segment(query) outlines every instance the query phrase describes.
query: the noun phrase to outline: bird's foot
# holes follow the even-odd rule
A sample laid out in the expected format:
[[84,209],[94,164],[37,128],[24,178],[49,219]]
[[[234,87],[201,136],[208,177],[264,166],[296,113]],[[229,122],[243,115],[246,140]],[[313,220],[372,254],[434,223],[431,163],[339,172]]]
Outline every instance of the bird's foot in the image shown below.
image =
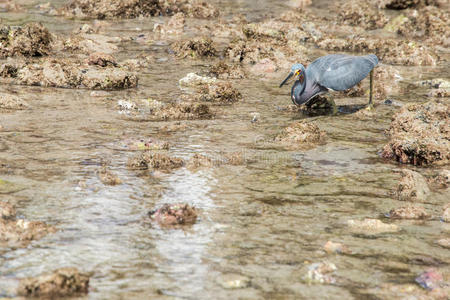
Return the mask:
[[368,111],[372,111],[374,108],[373,104],[371,103],[369,103],[366,107],[365,109]]

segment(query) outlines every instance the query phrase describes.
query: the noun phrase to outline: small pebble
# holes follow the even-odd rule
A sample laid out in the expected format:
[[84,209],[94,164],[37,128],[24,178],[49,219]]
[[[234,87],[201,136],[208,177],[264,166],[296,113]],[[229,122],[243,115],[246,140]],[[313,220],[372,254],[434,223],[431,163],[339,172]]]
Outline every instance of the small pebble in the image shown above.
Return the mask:
[[219,285],[225,289],[239,289],[248,287],[250,284],[250,279],[247,277],[237,274],[226,274],[219,276],[216,280],[216,281]]

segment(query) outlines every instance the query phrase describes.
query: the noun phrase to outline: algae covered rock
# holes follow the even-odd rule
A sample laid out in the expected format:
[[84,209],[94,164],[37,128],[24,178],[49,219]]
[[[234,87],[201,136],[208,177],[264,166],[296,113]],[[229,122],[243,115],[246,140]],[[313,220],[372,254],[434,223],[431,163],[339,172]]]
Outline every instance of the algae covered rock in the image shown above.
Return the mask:
[[316,124],[310,122],[300,121],[301,122],[296,122],[285,128],[274,140],[290,148],[299,149],[306,149],[311,148],[320,144],[324,142],[326,134],[325,132],[320,130]]
[[185,164],[182,158],[172,157],[164,153],[154,152],[150,151],[146,151],[141,153],[134,157],[130,158],[127,164],[129,168],[134,169],[143,169],[158,170],[162,170],[166,171],[176,169],[181,167]]
[[149,212],[148,214],[152,221],[156,221],[160,225],[164,226],[185,225],[190,225],[195,223],[197,218],[197,213],[196,209],[188,204],[180,203],[175,204],[165,204],[160,208]]
[[44,56],[49,54],[52,48],[51,44],[53,39],[52,36],[46,27],[39,23],[30,23],[23,26],[4,26],[0,28],[0,58],[3,58],[13,56],[26,56],[30,57],[39,56]]
[[35,277],[25,278],[20,281],[18,289],[18,294],[27,297],[41,297],[55,299],[61,297],[76,296],[80,296],[88,293],[89,283],[89,276],[80,272],[75,268],[62,268],[52,272],[52,273],[42,275]]
[[402,169],[402,177],[398,185],[397,189],[397,193],[399,200],[408,201],[425,201],[430,192],[426,179],[419,173],[408,169]]
[[432,101],[422,104],[414,104],[403,107],[399,112],[395,114],[389,130],[390,140],[388,144],[384,146],[382,153],[383,157],[410,164],[417,165],[449,164],[450,156],[450,107],[448,103],[436,101]]
[[425,219],[429,217],[429,215],[423,207],[410,205],[412,206],[406,206],[393,209],[388,213],[388,217],[394,219]]
[[136,87],[138,83],[138,77],[133,73],[121,69],[117,67],[102,67],[87,65],[71,59],[61,59],[47,58],[35,63],[29,62],[17,67],[11,64],[8,66],[16,69],[12,76],[18,84],[49,87],[76,88],[98,89],[111,90],[124,89]]
[[141,16],[158,16],[160,15],[171,16],[177,13],[182,12],[189,16],[200,18],[214,18],[219,16],[219,10],[205,1],[193,0],[127,0],[123,1],[119,0],[71,0],[59,11],[64,15],[72,17],[85,18],[87,17],[100,19],[111,18],[135,18]]
[[184,58],[189,57],[193,58],[214,57],[217,55],[217,51],[216,47],[214,43],[210,38],[204,37],[195,38],[184,41],[178,41],[174,43],[171,47],[177,57]]

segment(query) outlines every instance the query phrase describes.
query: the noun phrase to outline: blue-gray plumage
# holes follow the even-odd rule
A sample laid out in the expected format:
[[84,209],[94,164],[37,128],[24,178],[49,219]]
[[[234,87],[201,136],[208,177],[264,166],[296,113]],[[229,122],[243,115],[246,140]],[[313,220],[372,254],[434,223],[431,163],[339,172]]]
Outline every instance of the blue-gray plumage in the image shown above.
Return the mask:
[[291,91],[291,97],[293,102],[298,105],[305,104],[317,95],[322,94],[330,90],[339,91],[343,91],[351,88],[357,84],[371,73],[370,94],[369,106],[372,106],[372,94],[373,68],[378,64],[378,60],[377,56],[372,54],[363,56],[353,56],[341,54],[331,54],[319,58],[314,61],[306,68],[301,64],[294,64],[289,75],[280,85],[281,88],[293,75],[296,79]]

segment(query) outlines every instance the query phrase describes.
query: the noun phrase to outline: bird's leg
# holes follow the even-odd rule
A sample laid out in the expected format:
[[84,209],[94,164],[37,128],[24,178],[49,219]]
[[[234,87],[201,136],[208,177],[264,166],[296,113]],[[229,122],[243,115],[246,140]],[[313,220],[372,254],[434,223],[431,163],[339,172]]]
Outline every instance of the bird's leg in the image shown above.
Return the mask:
[[373,68],[370,72],[370,87],[369,102],[367,108],[369,110],[371,110],[373,107],[373,71],[374,73]]

